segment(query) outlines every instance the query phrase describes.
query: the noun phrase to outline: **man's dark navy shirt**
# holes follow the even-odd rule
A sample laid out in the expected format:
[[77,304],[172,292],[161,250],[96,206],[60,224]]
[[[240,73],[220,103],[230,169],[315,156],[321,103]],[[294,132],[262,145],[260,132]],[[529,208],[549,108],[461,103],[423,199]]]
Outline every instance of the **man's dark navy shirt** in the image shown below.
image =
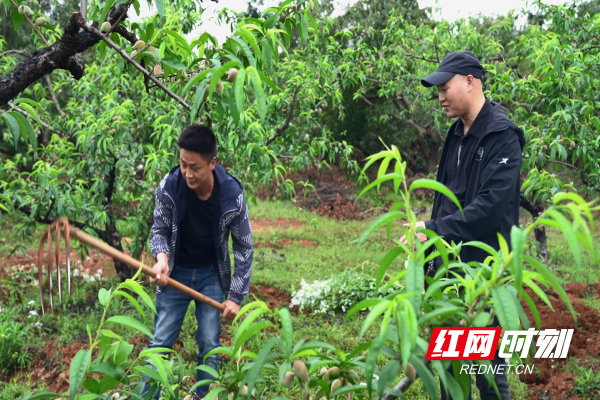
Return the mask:
[[[492,106],[487,97],[484,105],[480,111],[466,135],[464,135],[464,125],[461,119],[459,119],[453,135],[448,136],[448,140],[452,140],[450,147],[446,164],[447,177],[446,182],[443,182],[455,195],[464,209],[465,204],[466,190],[469,177],[469,168],[474,155],[478,150],[476,148],[478,141],[477,137],[485,128],[487,117],[492,110]],[[459,210],[457,206],[447,196],[442,196],[440,209],[438,211],[438,219],[453,214]],[[483,153],[477,157],[483,157]]]
[[188,187],[186,188],[187,200],[186,214],[181,224],[181,247],[177,259],[176,265],[190,269],[196,269],[216,264],[216,257],[214,237],[213,223],[217,201],[218,187],[218,183],[215,178],[212,194],[208,199],[204,201],[198,198],[196,192]]

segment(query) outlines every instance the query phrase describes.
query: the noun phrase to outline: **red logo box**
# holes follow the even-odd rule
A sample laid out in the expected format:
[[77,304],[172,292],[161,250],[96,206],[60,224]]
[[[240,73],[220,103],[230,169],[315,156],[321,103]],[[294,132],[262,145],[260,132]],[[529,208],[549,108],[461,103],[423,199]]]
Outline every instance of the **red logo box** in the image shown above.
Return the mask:
[[493,361],[502,329],[501,327],[487,327],[483,328],[469,327],[464,328],[456,327],[434,327],[433,332],[426,356],[426,360],[492,360]]

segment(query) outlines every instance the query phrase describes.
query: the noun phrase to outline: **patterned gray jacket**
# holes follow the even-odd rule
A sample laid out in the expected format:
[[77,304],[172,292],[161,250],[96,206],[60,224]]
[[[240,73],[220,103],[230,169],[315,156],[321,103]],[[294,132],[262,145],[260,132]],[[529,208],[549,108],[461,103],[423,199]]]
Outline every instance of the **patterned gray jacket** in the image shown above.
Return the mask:
[[[213,230],[221,286],[229,299],[240,305],[249,291],[253,256],[252,234],[247,205],[245,200],[241,183],[226,172],[221,166],[216,165],[214,170],[218,191]],[[154,221],[150,237],[150,243],[153,257],[155,261],[158,253],[163,252],[168,256],[169,276],[174,269],[180,244],[178,237],[179,227],[185,216],[186,210],[186,195],[187,185],[179,167],[175,167],[163,178],[155,195]],[[234,255],[235,269],[232,277],[228,242],[230,231],[232,239]],[[161,288],[157,285],[157,293],[161,293]]]

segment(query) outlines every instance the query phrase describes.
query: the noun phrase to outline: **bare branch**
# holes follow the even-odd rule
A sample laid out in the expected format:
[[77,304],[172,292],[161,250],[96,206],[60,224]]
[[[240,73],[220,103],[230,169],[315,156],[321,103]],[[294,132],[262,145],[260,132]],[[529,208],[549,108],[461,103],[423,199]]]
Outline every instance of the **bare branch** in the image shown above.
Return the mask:
[[0,58],[7,54],[16,54],[28,57],[30,56],[28,52],[21,50],[7,50],[7,51],[0,53]]
[[288,128],[290,123],[293,116],[295,104],[296,102],[297,94],[302,84],[299,84],[294,91],[290,109],[286,120],[282,126],[278,128],[274,134],[266,140],[265,145],[267,146],[271,143],[278,137]]
[[375,109],[377,108],[375,104],[369,100],[363,95],[361,95],[361,97],[365,103],[367,103],[371,108]]
[[58,100],[53,89],[52,81],[51,80],[49,75],[48,74],[44,76],[44,77],[49,88],[50,93],[54,104],[59,114],[64,116],[65,114],[60,107],[59,101]]
[[[99,39],[93,35],[80,29],[79,20],[83,20],[80,12],[72,13],[64,31],[62,38],[52,45],[32,53],[30,57],[22,62],[8,75],[0,78],[0,106],[6,104],[33,83],[57,69],[63,69],[69,71],[75,79],[79,80],[84,75],[85,67],[82,58],[76,55],[83,52],[98,43]],[[126,5],[121,4],[115,8],[111,8],[107,20],[111,23],[116,20]],[[114,30],[129,41],[134,37],[121,26]],[[97,26],[97,22],[93,22],[92,26]]]
[[189,111],[191,111],[192,107],[168,88],[157,79],[149,72],[133,59],[109,38],[92,26],[86,24],[84,20],[80,19],[77,23],[86,31],[104,41],[130,63],[140,71],[145,76],[171,97],[176,100],[185,108]]

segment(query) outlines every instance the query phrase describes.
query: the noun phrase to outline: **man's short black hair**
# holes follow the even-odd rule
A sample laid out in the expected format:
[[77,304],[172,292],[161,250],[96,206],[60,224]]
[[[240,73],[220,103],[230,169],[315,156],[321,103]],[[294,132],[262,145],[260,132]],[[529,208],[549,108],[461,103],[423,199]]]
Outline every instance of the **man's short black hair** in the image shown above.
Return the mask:
[[193,151],[198,153],[209,162],[215,157],[216,157],[217,151],[216,137],[212,129],[206,126],[198,124],[194,124],[185,128],[181,133],[177,143],[180,149],[184,149],[189,151]]

